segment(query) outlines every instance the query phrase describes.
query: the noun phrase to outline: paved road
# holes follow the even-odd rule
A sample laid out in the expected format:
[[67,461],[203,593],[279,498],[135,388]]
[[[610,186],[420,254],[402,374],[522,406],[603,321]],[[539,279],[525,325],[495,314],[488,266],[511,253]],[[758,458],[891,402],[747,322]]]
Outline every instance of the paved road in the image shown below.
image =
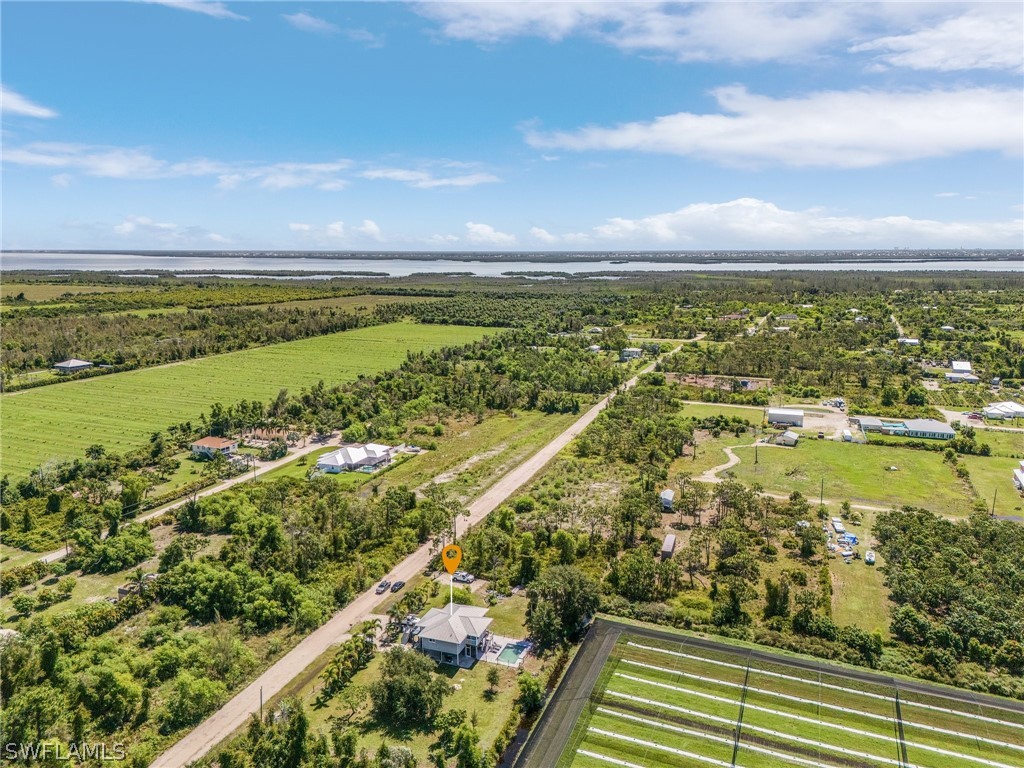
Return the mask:
[[779,654],[769,649],[744,648],[709,638],[700,637],[644,626],[637,626],[602,616],[595,621],[529,740],[513,764],[514,768],[549,768],[555,764],[568,743],[573,730],[588,704],[601,671],[614,644],[624,634],[690,646],[704,651],[723,652],[746,657],[747,663],[756,662],[785,666],[818,674],[838,674],[847,680],[896,688],[903,692],[910,692],[969,705],[981,705],[1016,713],[1024,713],[1024,702],[990,696],[966,690],[934,685],[923,681],[894,677],[848,666],[840,666],[812,659]]
[[[323,447],[340,444],[341,439],[340,434],[323,442],[311,441],[306,445],[291,452],[279,460],[267,462],[258,462],[255,472],[246,472],[203,490],[197,494],[197,498],[202,498],[215,494],[239,484],[252,480],[289,462]],[[190,498],[186,497],[146,513],[133,520],[137,522],[144,522],[161,516],[188,503]],[[67,551],[64,547],[46,554],[38,558],[45,563],[51,563],[62,559],[67,556]],[[106,532],[104,532],[102,538],[106,538]]]
[[[264,700],[270,700],[279,693],[312,662],[332,646],[349,638],[347,632],[355,625],[369,617],[381,598],[370,588],[337,613],[326,623],[305,638],[291,651],[274,664],[221,708],[156,759],[149,768],[179,768],[203,757],[226,737],[243,725],[259,706],[261,691]],[[464,532],[470,526],[481,521],[526,482],[597,417],[616,394],[612,393],[598,402],[567,429],[532,456],[503,476],[484,494],[468,506],[469,516],[457,521],[457,528]],[[432,544],[423,545],[403,560],[389,572],[388,579],[407,581],[427,568],[434,554]],[[623,385],[624,390],[635,385],[640,374],[652,371],[656,363],[652,363]]]

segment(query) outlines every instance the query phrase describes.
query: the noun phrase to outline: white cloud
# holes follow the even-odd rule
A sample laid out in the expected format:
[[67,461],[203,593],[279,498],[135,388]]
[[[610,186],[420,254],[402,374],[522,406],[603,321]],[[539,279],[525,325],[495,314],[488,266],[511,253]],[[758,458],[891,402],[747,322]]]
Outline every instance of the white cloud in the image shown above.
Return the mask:
[[335,24],[320,18],[311,15],[303,11],[292,14],[282,14],[282,17],[292,26],[302,31],[329,35],[337,33],[339,29]]
[[481,184],[498,182],[501,180],[492,174],[479,172],[445,177],[437,177],[430,173],[425,171],[397,168],[378,168],[365,171],[360,176],[372,180],[389,180],[401,182],[415,188],[426,189],[442,187],[471,187]]
[[384,240],[381,228],[377,223],[369,219],[365,219],[358,225],[347,225],[344,221],[340,220],[321,225],[298,222],[289,223],[288,228],[291,232],[296,233],[301,240],[310,244],[334,247],[344,244],[355,244],[364,243],[369,241],[380,242]]
[[74,178],[69,174],[63,173],[61,174],[57,174],[51,177],[51,182],[54,187],[63,189],[64,188],[68,188],[71,184]]
[[471,243],[477,245],[510,247],[516,245],[517,239],[515,235],[498,231],[488,224],[471,222],[466,222],[466,240]]
[[201,158],[178,162],[170,162],[154,157],[147,149],[46,142],[38,142],[5,150],[3,162],[30,166],[73,169],[93,177],[141,180],[192,177],[217,177],[217,188],[232,189],[248,184],[271,190],[313,187],[329,191],[343,189],[348,183],[338,175],[352,166],[351,160],[341,159],[326,163],[307,163],[285,162],[261,165],[252,163],[230,163]]
[[995,3],[966,6],[961,3],[696,2],[580,2],[424,2],[416,6],[420,14],[438,23],[443,36],[490,45],[516,37],[531,36],[555,42],[578,34],[626,51],[672,57],[680,61],[727,61],[731,62],[800,61],[839,51],[880,52],[879,59],[889,65],[942,70],[978,68],[1013,69],[1021,68],[1021,7],[1019,3]]
[[342,159],[328,163],[304,163],[284,162],[261,166],[243,166],[218,174],[218,189],[233,189],[243,184],[254,183],[261,188],[272,190],[281,190],[305,187],[314,187],[326,191],[337,191],[345,188],[348,182],[338,177],[339,173],[351,167],[352,162]]
[[949,198],[958,197],[960,193],[954,192],[939,192],[934,195],[935,197],[940,198]]
[[528,231],[532,237],[542,242],[549,244],[557,242],[559,238],[549,232],[543,228],[537,227],[533,227]]
[[58,112],[35,103],[5,86],[0,85],[0,113],[44,119],[57,117]]
[[248,17],[240,15],[228,9],[225,3],[213,0],[148,0],[153,3],[181,10],[199,13],[216,18],[248,21]]
[[870,90],[820,92],[782,100],[750,93],[740,85],[713,90],[722,112],[712,114],[676,113],[645,122],[626,123],[613,127],[586,127],[575,131],[545,133],[531,128],[526,131],[526,140],[532,147],[577,150],[627,150],[701,157],[733,165],[779,164],[793,166],[855,168],[976,151],[1000,151],[1010,155],[1021,154],[1021,118],[1024,102],[1020,89],[982,88],[893,92]]
[[879,37],[851,47],[850,52],[879,52],[878,61],[891,66],[900,66],[920,70],[952,71],[974,69],[989,69],[1019,71],[1024,67],[1024,17],[1020,3],[997,3],[975,6],[962,15],[942,19],[935,23],[909,33]]
[[623,243],[626,247],[777,248],[948,247],[1020,247],[1023,221],[945,222],[894,215],[874,218],[831,214],[821,209],[787,210],[765,201],[752,198],[741,198],[723,203],[696,203],[671,212],[657,214],[637,219],[614,218],[594,228],[596,238],[607,243]]
[[211,233],[208,235],[208,239],[216,243],[221,244],[229,244],[233,242],[230,238],[224,236],[217,233]]
[[447,234],[433,234],[426,239],[429,244],[440,245],[450,245],[459,242],[461,238],[455,235]]
[[352,228],[355,233],[380,242],[383,239],[380,227],[373,221],[368,219],[364,219],[361,225]]

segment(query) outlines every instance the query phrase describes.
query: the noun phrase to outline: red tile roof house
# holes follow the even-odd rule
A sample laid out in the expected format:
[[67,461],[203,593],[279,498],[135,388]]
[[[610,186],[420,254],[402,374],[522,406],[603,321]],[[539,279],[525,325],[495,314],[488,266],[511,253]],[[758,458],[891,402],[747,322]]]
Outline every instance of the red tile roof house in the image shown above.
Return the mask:
[[213,458],[215,454],[220,453],[227,456],[235,452],[238,448],[239,444],[238,440],[220,437],[211,437],[202,438],[196,441],[191,444],[191,450],[194,456],[204,456],[207,458]]

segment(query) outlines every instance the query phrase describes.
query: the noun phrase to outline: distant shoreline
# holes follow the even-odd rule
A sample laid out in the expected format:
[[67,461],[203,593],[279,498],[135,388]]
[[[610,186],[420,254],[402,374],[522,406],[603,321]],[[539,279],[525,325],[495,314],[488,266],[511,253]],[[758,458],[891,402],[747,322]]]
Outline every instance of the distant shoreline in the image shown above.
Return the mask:
[[825,263],[840,264],[845,262],[868,263],[908,263],[946,261],[989,261],[1024,262],[1024,251],[1003,249],[935,250],[924,249],[904,250],[848,250],[680,251],[586,252],[564,251],[509,252],[335,251],[181,251],[159,250],[36,250],[0,250],[0,258],[10,254],[42,255],[127,256],[174,258],[261,259],[302,259],[332,261],[387,261],[396,260],[500,263],[504,262],[551,263],[574,262],[612,262],[618,265],[637,263],[720,264],[738,263],[813,264]]

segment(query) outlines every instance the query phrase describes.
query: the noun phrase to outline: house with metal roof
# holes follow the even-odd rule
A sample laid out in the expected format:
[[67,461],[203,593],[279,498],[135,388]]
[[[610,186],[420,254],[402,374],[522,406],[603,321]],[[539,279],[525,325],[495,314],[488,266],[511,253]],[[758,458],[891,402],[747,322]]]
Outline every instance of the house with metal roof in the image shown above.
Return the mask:
[[317,462],[317,469],[322,472],[334,474],[346,471],[356,471],[371,472],[390,463],[392,459],[393,448],[386,445],[371,443],[366,444],[352,443],[343,446],[337,450],[321,456]]
[[79,359],[73,358],[55,364],[53,367],[56,372],[63,375],[75,373],[92,368],[94,363]]
[[486,616],[487,608],[452,603],[442,608],[434,608],[428,611],[419,622],[414,639],[415,645],[419,650],[431,656],[442,663],[464,666],[470,665],[485,653],[490,635],[489,627],[493,620]]

